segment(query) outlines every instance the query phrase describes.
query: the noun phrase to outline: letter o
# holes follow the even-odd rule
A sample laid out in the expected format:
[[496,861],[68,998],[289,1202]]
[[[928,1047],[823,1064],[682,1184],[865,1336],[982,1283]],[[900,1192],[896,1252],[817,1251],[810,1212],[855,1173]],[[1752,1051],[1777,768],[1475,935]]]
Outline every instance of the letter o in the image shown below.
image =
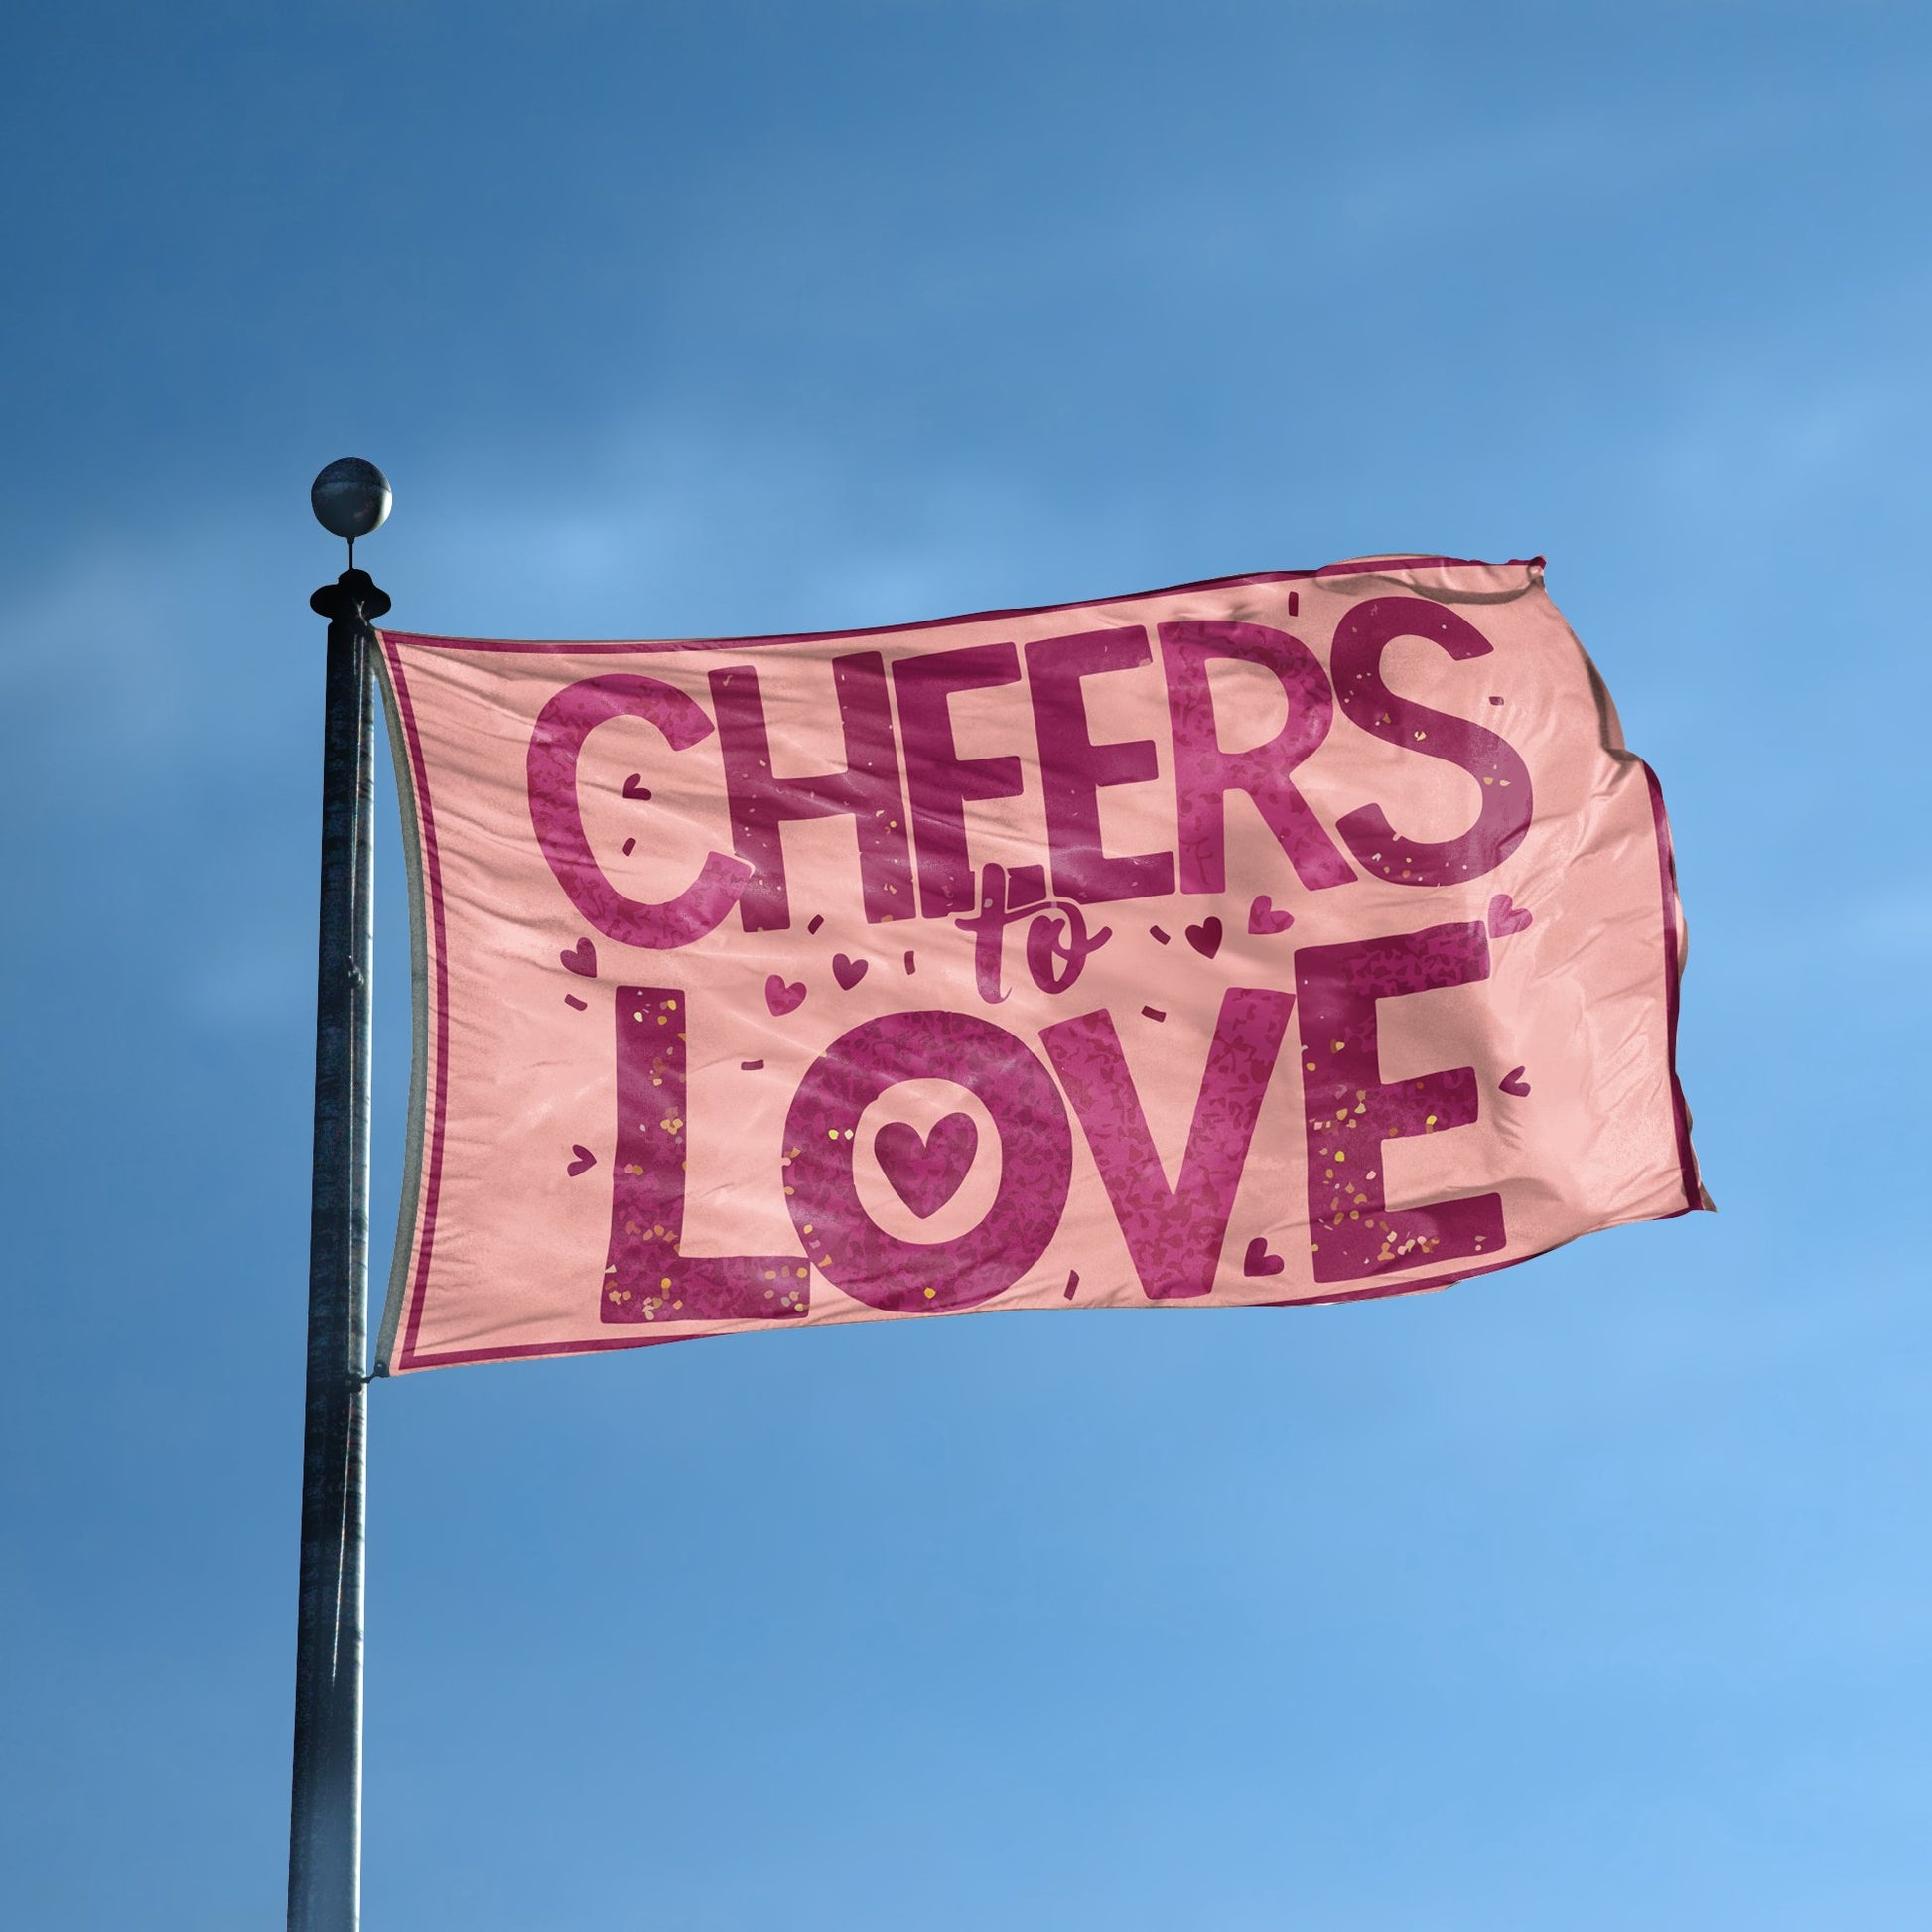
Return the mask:
[[[984,1303],[1013,1285],[1041,1257],[1057,1229],[1070,1185],[1072,1150],[1069,1121],[1057,1088],[1039,1059],[1016,1035],[983,1019],[941,1010],[881,1016],[839,1036],[807,1072],[795,1095],[786,1121],[790,1214],[813,1265],[842,1291],[878,1310],[898,1313],[960,1310]],[[904,1242],[881,1229],[860,1203],[854,1173],[858,1125],[867,1108],[894,1085],[913,1079],[945,1079],[966,1087],[985,1104],[999,1133],[1002,1170],[996,1199],[975,1228],[947,1243]]]

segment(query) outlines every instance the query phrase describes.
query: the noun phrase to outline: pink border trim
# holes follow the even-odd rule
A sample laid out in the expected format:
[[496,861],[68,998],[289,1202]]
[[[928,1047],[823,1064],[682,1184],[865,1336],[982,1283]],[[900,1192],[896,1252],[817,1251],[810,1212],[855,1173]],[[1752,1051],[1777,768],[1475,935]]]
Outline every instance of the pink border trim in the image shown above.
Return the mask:
[[408,1312],[392,1372],[405,1372],[426,1362],[416,1354],[415,1343],[422,1313],[436,1230],[447,1109],[448,978],[445,912],[433,808],[419,730],[413,713],[397,641],[385,632],[380,635],[409,750],[417,819],[421,835],[424,890],[428,900],[434,977],[434,1069],[430,1092],[433,1097],[420,1209],[421,1221]]
[[[393,1373],[409,1373],[436,1367],[620,1351],[715,1337],[712,1333],[527,1344],[426,1353],[416,1350],[436,1230],[447,1105],[448,968],[440,863],[424,756],[401,662],[401,646],[550,654],[738,647],[903,633],[1196,591],[1432,567],[1538,567],[1544,559],[1511,559],[1503,566],[1444,557],[1370,559],[1311,571],[1256,573],[1104,598],[995,612],[863,630],[797,633],[764,637],[590,643],[547,643],[435,637],[386,629],[380,633],[410,753],[434,954],[435,1065],[417,1259]],[[1639,759],[1648,788],[1659,852],[1667,1007],[1667,1051],[1675,1130],[1687,1205],[1665,1219],[1701,1209],[1704,1202],[1676,1059],[1681,970],[1675,865],[1661,787],[1651,766]],[[1542,1251],[1421,1280],[1406,1280],[1330,1294],[1219,1307],[1280,1308],[1327,1306],[1430,1291],[1522,1264],[1550,1251]],[[1040,1311],[975,1310],[958,1312],[1028,1312]]]
[[[1184,1303],[1168,1305],[1200,1312],[1234,1312],[1244,1311],[1323,1307],[1399,1297],[1444,1289],[1485,1275],[1521,1266],[1556,1251],[1553,1247],[1457,1272],[1347,1291],[1256,1303],[1199,1305]],[[414,1356],[408,1365],[411,1371],[446,1366],[598,1353],[724,1338],[729,1331],[715,1330],[696,1334],[651,1336],[631,1339],[513,1345],[497,1349],[465,1350]],[[1019,1315],[1064,1311],[1050,1306],[1025,1309],[984,1307],[947,1311],[922,1318],[939,1319],[984,1314]],[[1163,1305],[1150,1302],[1144,1306],[1088,1306],[1082,1312],[1140,1312],[1158,1309]],[[1700,1209],[1700,1202],[1654,1218],[1666,1221]],[[780,1332],[799,1324],[776,1324],[752,1332]],[[825,1324],[802,1331],[823,1334]]]
[[[498,1349],[474,1349],[413,1356],[409,1368],[417,1369],[526,1358],[574,1355],[723,1338],[731,1331],[713,1330],[700,1333],[508,1346]],[[1539,1258],[1548,1249],[1455,1273],[1351,1291],[1248,1304],[1215,1304],[1195,1311],[1230,1312],[1246,1309],[1273,1309],[1319,1306],[1389,1298],[1452,1286],[1461,1281]],[[1031,1309],[980,1307],[945,1311],[922,1318],[930,1319],[981,1314],[1024,1314],[1065,1311],[1050,1306]],[[1139,1312],[1137,1306],[1089,1306],[1083,1312]],[[799,1324],[776,1324],[751,1332],[778,1332]],[[825,1326],[851,1324],[823,1324],[806,1332],[825,1332]],[[1145,1309],[1158,1309],[1161,1304],[1147,1303]]]
[[1311,570],[1253,573],[1041,606],[991,610],[920,621],[857,629],[729,637],[651,640],[532,641],[441,636],[384,630],[382,636],[426,648],[534,654],[575,654],[760,647],[770,645],[893,635],[1138,601],[1145,598],[1275,583],[1300,582],[1427,568],[1541,568],[1546,558],[1510,559],[1499,565],[1480,560],[1433,556],[1400,556],[1351,560]]
[[432,1354],[412,1354],[406,1362],[398,1361],[396,1373],[414,1372],[437,1367],[635,1349],[678,1342],[719,1338],[719,1333],[639,1337],[634,1339],[511,1345],[495,1349],[459,1350]]
[[1685,1212],[1698,1211],[1706,1205],[1701,1176],[1691,1137],[1690,1115],[1678,1073],[1677,1054],[1682,968],[1679,940],[1680,909],[1673,845],[1660,781],[1649,763],[1637,759],[1646,781],[1658,849],[1662,897],[1667,1025],[1667,1059],[1679,1161],[1686,1200]]

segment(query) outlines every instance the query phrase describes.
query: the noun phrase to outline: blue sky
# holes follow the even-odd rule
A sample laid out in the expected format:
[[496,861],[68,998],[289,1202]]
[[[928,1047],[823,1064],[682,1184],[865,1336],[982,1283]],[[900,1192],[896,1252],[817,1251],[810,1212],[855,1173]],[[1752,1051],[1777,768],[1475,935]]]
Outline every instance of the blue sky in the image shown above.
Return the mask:
[[[399,507],[363,555],[413,628],[571,637],[857,626],[1410,548],[1481,556],[1537,552],[1670,797],[1693,935],[1682,1063],[1718,1216],[1617,1231],[1443,1296],[1324,1311],[882,1326],[423,1376],[373,1392],[366,1913],[370,1927],[1205,1931],[1922,1927],[1932,1909],[1932,1562],[1926,1546],[1925,976],[1932,898],[1921,841],[1932,272],[1924,245],[1932,18],[1909,6],[856,5],[184,5],[20,12],[8,27],[0,669],[7,706],[4,1171],[10,1329],[0,1413],[1,1866],[21,1925],[239,1932],[281,1912],[299,1459],[322,627],[305,599],[341,562],[306,510],[310,475],[346,451],[385,465]],[[390,1214],[408,1046],[399,852],[384,818],[378,1155]]]

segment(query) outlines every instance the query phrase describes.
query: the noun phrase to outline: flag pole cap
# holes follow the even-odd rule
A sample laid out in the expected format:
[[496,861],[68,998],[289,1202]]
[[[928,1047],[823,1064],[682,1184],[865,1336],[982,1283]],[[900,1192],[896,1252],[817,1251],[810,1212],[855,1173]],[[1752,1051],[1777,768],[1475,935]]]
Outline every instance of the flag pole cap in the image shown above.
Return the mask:
[[393,498],[388,479],[378,467],[362,458],[346,457],[329,463],[315,478],[311,490],[312,509],[319,523],[333,535],[352,541],[377,529],[389,515]]

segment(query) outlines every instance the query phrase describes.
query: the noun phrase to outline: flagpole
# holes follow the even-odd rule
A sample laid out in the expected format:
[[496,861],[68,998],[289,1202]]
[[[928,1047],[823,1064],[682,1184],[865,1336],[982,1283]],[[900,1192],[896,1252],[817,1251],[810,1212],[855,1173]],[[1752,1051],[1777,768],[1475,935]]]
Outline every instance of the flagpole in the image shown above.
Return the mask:
[[380,471],[359,459],[342,459],[317,476],[311,501],[323,527],[349,540],[349,569],[312,595],[311,608],[329,620],[327,642],[308,1339],[288,1908],[289,1932],[356,1932],[359,1916],[370,1080],[373,812],[373,620],[388,612],[390,600],[353,562],[354,539],[377,528],[389,511],[390,489]]

